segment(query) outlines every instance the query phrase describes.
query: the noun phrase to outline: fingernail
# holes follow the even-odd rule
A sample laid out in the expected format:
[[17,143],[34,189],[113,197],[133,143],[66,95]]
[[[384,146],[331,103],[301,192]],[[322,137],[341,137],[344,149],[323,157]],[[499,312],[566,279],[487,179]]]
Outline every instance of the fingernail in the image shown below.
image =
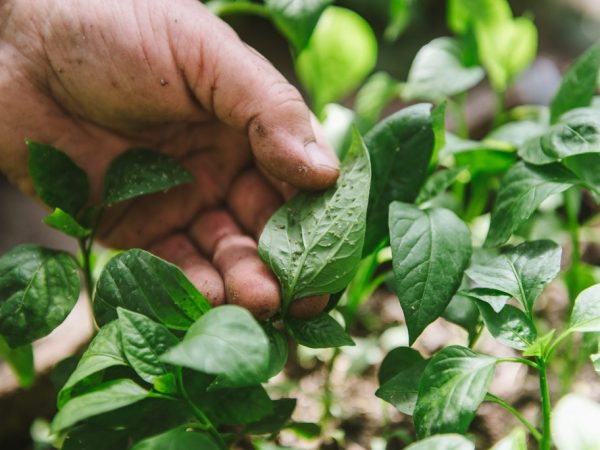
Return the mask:
[[339,171],[339,162],[336,156],[330,150],[321,148],[316,142],[311,142],[305,145],[305,150],[311,163],[313,166],[323,168],[334,171]]

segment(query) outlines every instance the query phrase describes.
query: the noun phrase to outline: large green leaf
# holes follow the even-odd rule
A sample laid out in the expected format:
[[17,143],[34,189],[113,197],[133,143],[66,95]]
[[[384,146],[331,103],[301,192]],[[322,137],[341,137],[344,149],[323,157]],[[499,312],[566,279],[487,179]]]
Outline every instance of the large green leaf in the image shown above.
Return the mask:
[[531,215],[544,200],[551,195],[563,192],[577,182],[572,173],[559,164],[549,164],[545,166],[534,166],[521,162],[513,166],[504,176],[492,211],[490,227],[485,245],[491,247],[501,245],[507,241],[511,235],[524,221],[528,219]]
[[478,302],[477,305],[483,318],[485,325],[490,332],[498,341],[507,346],[519,350],[524,350],[530,347],[537,337],[537,332],[533,323],[523,311],[511,305],[505,305],[503,309],[499,312],[495,312],[489,304],[482,302]]
[[298,319],[287,317],[285,322],[288,330],[299,344],[312,348],[327,348],[354,345],[353,341],[348,335],[340,324],[328,314],[322,313],[316,317],[308,320]]
[[113,204],[144,195],[157,192],[163,192],[173,187],[194,181],[194,177],[177,161],[171,157],[148,150],[138,149],[129,151],[119,156],[110,164],[104,180],[104,201],[108,204]]
[[269,11],[272,19],[277,27],[284,35],[293,46],[296,52],[301,52],[307,44],[323,12],[334,0],[265,0],[265,4]]
[[23,388],[27,388],[31,387],[35,379],[35,371],[33,350],[31,344],[27,344],[13,349],[9,347],[4,338],[0,334],[0,359],[7,363],[14,373],[18,380],[21,387]]
[[172,347],[178,344],[179,340],[164,326],[141,314],[118,308],[118,321],[123,351],[130,365],[142,379],[152,384],[158,378],[170,375],[174,376],[173,369],[160,360],[160,356]]
[[453,38],[443,37],[435,39],[421,48],[414,59],[409,73],[407,82],[402,88],[402,96],[407,99],[416,99],[438,101],[464,92],[478,84],[484,78],[484,70],[478,66],[467,66],[460,41]]
[[580,395],[574,394],[568,394],[557,403],[552,415],[552,432],[554,443],[558,450],[598,450],[600,441],[600,404],[590,399]]
[[532,311],[533,305],[545,286],[557,276],[560,270],[561,254],[561,247],[553,241],[547,240],[539,240],[526,242],[510,248],[499,255],[489,259],[482,264],[476,264],[470,267],[466,272],[468,276],[478,287],[492,290],[507,294],[519,300],[526,310]]
[[67,402],[53,419],[52,426],[52,432],[59,432],[68,428],[81,421],[97,415],[118,409],[140,401],[148,397],[150,393],[131,380],[127,379],[119,379],[106,382],[95,388],[94,390],[72,399]]
[[434,436],[409,445],[405,450],[475,450],[475,444],[465,437],[457,434],[442,434],[440,435]]
[[90,189],[88,177],[84,171],[80,168],[64,153],[49,145],[39,143],[32,141],[26,141],[29,153],[29,174],[36,192],[42,201],[52,208],[59,208],[72,215],[76,215],[88,200]]
[[269,373],[269,341],[264,331],[248,311],[240,307],[232,305],[226,305],[209,311],[190,327],[182,342],[165,353],[161,359],[166,362],[175,365],[186,367],[211,374],[221,375],[229,382],[228,387],[237,386],[250,386],[267,380]]
[[471,242],[470,233],[466,225],[451,211],[439,208],[421,210],[413,205],[394,201],[390,206],[390,232],[396,293],[398,294],[408,328],[411,345],[427,326],[442,314],[459,287],[465,270],[468,266],[471,254]]
[[96,319],[101,325],[117,318],[116,308],[121,307],[147,316],[160,321],[169,328],[185,330],[197,319],[210,309],[209,301],[196,289],[179,268],[143,250],[133,249],[122,253],[112,258],[107,264],[99,278],[96,289],[93,306]]
[[410,415],[413,413],[417,398],[419,382],[426,366],[428,362],[416,351],[408,347],[399,347],[389,352],[383,361],[379,373],[379,378],[380,386],[375,395],[391,404],[401,412]]
[[419,193],[427,175],[427,169],[436,145],[436,125],[429,104],[419,104],[404,109],[388,117],[377,125],[366,135],[365,140],[370,155],[372,172],[367,218],[367,226],[363,256],[372,253],[388,236],[388,227],[389,205],[392,201],[413,202]]
[[220,450],[220,447],[208,433],[189,426],[181,426],[155,436],[145,439],[132,446],[132,450],[189,450],[193,449],[212,450]]
[[18,347],[32,342],[48,334],[62,323],[75,305],[80,293],[79,268],[74,258],[68,253],[32,245],[19,245],[0,257],[0,333],[11,347]]
[[294,300],[318,294],[340,292],[352,280],[361,257],[364,239],[366,215],[370,181],[370,169],[368,153],[358,132],[354,131],[352,145],[342,164],[340,177],[336,185],[323,193],[300,193],[278,210],[271,218],[265,227],[259,242],[259,253],[261,257],[273,271],[281,283],[284,309]]
[[586,332],[600,332],[600,284],[597,284],[582,291],[576,298],[569,324],[569,331]]
[[589,106],[596,92],[598,71],[600,60],[600,44],[597,44],[584,53],[572,66],[565,75],[560,86],[551,103],[551,123],[556,122],[562,114],[576,108]]
[[337,7],[329,7],[321,16],[308,44],[296,59],[296,70],[302,83],[311,95],[315,111],[319,114],[327,103],[335,102],[347,95],[353,90],[358,87],[375,66],[377,55],[377,42],[373,31],[367,22],[358,14],[348,9]]
[[495,371],[496,360],[491,357],[475,353],[466,348],[458,346],[450,346],[437,353],[430,361],[424,372],[420,382],[417,402],[413,416],[418,436],[422,438],[435,434],[456,432],[461,434],[465,434],[487,392]]
[[89,345],[79,361],[76,368],[64,385],[58,395],[58,405],[60,409],[71,397],[71,392],[76,385],[92,375],[112,366],[126,366],[127,362],[124,355],[121,344],[120,329],[118,321],[114,321],[102,327]]

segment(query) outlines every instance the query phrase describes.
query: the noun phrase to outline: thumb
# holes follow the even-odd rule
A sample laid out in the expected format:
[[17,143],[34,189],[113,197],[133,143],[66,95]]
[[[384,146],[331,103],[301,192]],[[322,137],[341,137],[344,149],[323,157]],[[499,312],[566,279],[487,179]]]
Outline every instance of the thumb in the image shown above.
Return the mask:
[[[339,173],[339,162],[333,150],[323,138],[318,126],[299,93],[264,57],[241,41],[231,28],[212,14],[200,3],[193,0],[189,3],[181,2],[188,10],[173,12],[181,18],[171,32],[175,49],[187,47],[188,51],[176,51],[176,59],[192,92],[198,101],[221,121],[247,134],[254,155],[261,167],[271,175],[301,189],[323,189],[335,183]],[[190,41],[197,44],[193,47],[189,45]],[[183,46],[176,43],[188,43]]]

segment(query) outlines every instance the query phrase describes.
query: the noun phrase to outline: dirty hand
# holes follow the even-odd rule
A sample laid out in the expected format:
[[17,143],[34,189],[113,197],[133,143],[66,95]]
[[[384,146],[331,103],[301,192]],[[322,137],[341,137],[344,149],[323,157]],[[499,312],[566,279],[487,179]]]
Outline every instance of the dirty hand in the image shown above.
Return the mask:
[[[179,159],[196,178],[196,183],[174,189],[168,193],[144,197],[111,209],[102,222],[99,235],[105,243],[119,248],[144,247],[179,265],[214,305],[227,301],[245,306],[260,318],[270,317],[280,305],[279,285],[258,256],[256,241],[265,223],[292,189],[320,189],[333,185],[338,175],[338,160],[323,139],[299,93],[260,55],[243,43],[227,25],[212,15],[196,0],[150,0],[142,1],[100,0],[67,2],[54,0],[5,0],[0,3],[0,169],[25,192],[33,193],[27,170],[26,137],[62,149],[89,174],[95,199],[99,198],[103,177],[111,160],[131,147],[155,149]],[[299,316],[319,310],[326,299],[322,297],[292,304]]]

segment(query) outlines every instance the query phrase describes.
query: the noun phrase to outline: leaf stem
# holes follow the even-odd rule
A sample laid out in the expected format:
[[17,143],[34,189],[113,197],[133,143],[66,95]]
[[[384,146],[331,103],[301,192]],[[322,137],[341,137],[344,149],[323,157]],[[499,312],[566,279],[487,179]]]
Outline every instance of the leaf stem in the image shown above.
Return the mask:
[[495,115],[493,121],[493,128],[496,128],[501,125],[505,119],[504,117],[506,108],[506,100],[504,91],[494,91],[496,100],[496,108]]
[[573,306],[575,298],[579,292],[579,267],[581,264],[580,241],[579,227],[578,218],[581,199],[581,192],[579,187],[574,187],[564,192],[563,197],[566,211],[568,226],[571,242],[571,265],[568,272],[566,281],[569,293],[570,303],[569,314]]
[[270,18],[270,14],[268,10],[264,5],[248,2],[237,2],[235,3],[219,3],[211,9],[213,13],[220,17],[226,16],[228,15],[245,14],[253,15],[266,18]]
[[535,440],[539,442],[542,440],[542,435],[518,410],[505,400],[491,393],[487,393],[485,399],[486,400],[497,404],[502,407],[509,412],[526,427]]
[[552,443],[551,430],[551,404],[549,388],[547,376],[547,369],[546,362],[540,359],[538,362],[539,367],[538,371],[539,375],[540,390],[542,398],[543,429],[542,439],[540,445],[540,450],[551,450]]
[[540,368],[539,364],[524,358],[499,358],[501,359],[497,359],[497,363],[518,363],[527,365],[537,370]]
[[92,273],[91,260],[91,250],[93,239],[89,237],[79,239],[79,244],[80,250],[82,254],[82,267],[84,275],[86,291],[89,299],[90,305],[93,299],[93,292],[94,282]]
[[223,450],[228,450],[228,447],[221,436],[212,423],[200,408],[197,407],[189,396],[185,388],[183,381],[182,371],[180,368],[177,372],[177,383],[181,394],[183,398],[189,406],[201,425],[213,438],[218,445]]

